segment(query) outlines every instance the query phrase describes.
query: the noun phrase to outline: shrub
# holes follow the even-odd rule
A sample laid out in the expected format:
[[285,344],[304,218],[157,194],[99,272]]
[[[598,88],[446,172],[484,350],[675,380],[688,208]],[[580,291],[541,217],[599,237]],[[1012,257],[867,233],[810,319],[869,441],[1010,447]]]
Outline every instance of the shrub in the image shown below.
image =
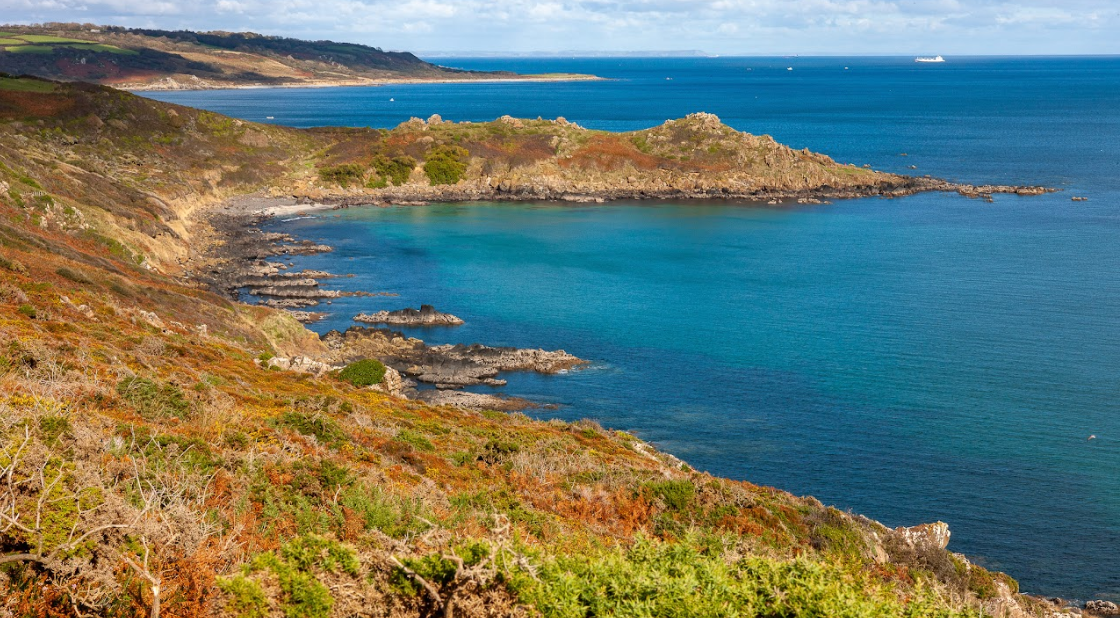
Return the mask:
[[365,530],[377,529],[393,538],[401,538],[415,531],[420,524],[416,517],[421,514],[419,503],[401,499],[388,494],[375,485],[356,484],[344,489],[340,495],[339,504],[357,515]]
[[27,304],[21,304],[18,308],[18,312],[28,317],[28,318],[35,319],[37,316],[37,312],[34,306]]
[[17,260],[13,259],[10,260],[1,256],[0,257],[0,267],[20,274],[27,274],[27,267]]
[[227,606],[236,616],[253,617],[269,615],[263,588],[249,577],[255,572],[268,571],[276,578],[281,594],[283,613],[290,618],[317,618],[329,616],[334,604],[334,599],[329,588],[319,581],[318,573],[324,571],[336,573],[341,571],[352,576],[358,576],[360,566],[354,551],[336,541],[313,535],[306,535],[285,544],[276,552],[267,552],[256,557],[243,574],[219,581],[219,586],[230,597]]
[[416,160],[408,156],[395,157],[391,159],[384,155],[379,155],[373,159],[373,166],[382,179],[387,179],[397,186],[404,184],[409,178],[416,165]]
[[902,602],[894,590],[857,571],[805,559],[787,561],[752,556],[730,564],[718,552],[700,551],[690,543],[659,543],[641,540],[632,549],[561,555],[545,563],[534,578],[518,573],[510,583],[521,601],[533,605],[544,617],[605,616],[821,616],[838,617],[939,615],[947,618],[958,614],[938,607],[930,592],[920,592]]
[[88,277],[79,271],[77,271],[64,267],[56,269],[56,274],[77,283],[88,284],[93,282]]
[[39,418],[39,428],[42,433],[44,442],[48,444],[54,444],[60,436],[71,430],[71,425],[68,419],[64,416],[50,415]]
[[358,387],[364,387],[379,384],[383,379],[387,368],[379,361],[375,359],[365,359],[351,364],[344,368],[339,374],[340,379]]
[[116,391],[127,402],[144,418],[154,418],[170,416],[185,419],[189,417],[190,411],[190,404],[181,389],[174,385],[161,383],[151,379],[135,377],[128,377],[118,383]]
[[678,481],[666,481],[649,483],[647,487],[654,495],[662,500],[668,509],[680,511],[690,506],[695,495],[695,487],[691,481],[685,480]]
[[331,446],[337,446],[347,440],[345,432],[331,418],[318,414],[309,414],[295,410],[291,410],[278,417],[274,422],[279,426],[292,429],[303,435],[314,436],[319,442]]
[[229,578],[220,578],[216,581],[218,586],[228,597],[226,608],[228,615],[240,618],[265,618],[268,614],[268,604],[263,588],[256,582],[243,576],[237,576]]
[[321,180],[325,182],[331,182],[339,185],[345,188],[352,183],[360,183],[365,173],[364,168],[357,164],[342,164],[340,165],[321,168],[318,173]]
[[435,450],[434,446],[427,438],[420,434],[409,430],[401,430],[396,436],[396,440],[410,445],[421,451],[427,452],[431,452]]
[[449,185],[458,183],[466,170],[469,160],[469,153],[464,147],[445,145],[434,148],[428,153],[427,160],[424,165],[424,171],[432,185]]

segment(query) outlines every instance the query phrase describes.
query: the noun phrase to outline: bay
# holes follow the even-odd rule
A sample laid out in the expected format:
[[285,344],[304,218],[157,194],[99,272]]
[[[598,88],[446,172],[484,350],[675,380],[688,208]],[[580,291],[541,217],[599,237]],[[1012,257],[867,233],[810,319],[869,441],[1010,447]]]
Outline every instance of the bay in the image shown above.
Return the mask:
[[337,247],[335,253],[296,258],[296,266],[356,274],[330,283],[340,288],[395,292],[401,297],[336,299],[318,330],[347,327],[358,312],[431,303],[468,321],[458,329],[410,329],[424,340],[561,348],[593,361],[591,368],[560,376],[510,375],[506,392],[561,406],[535,415],[596,419],[606,426],[632,431],[705,471],[788,489],[898,526],[942,519],[952,526],[951,548],[1019,578],[1025,591],[1082,598],[1120,597],[1120,361],[1120,64],[1116,58],[951,58],[943,65],[919,65],[902,58],[496,59],[443,59],[459,67],[595,73],[608,81],[518,84],[443,84],[309,90],[279,89],[160,93],[151,96],[249,119],[304,126],[329,124],[384,127],[437,113],[449,120],[489,120],[501,115],[563,117],[591,128],[632,131],[695,111],[713,112],[734,127],[826,153],[840,161],[965,181],[1052,185],[1064,191],[1041,197],[998,196],[992,205],[954,195],[926,194],[898,200],[863,199],[818,206],[701,203],[629,203],[589,206],[545,204],[450,204],[386,209],[358,208],[270,226]]

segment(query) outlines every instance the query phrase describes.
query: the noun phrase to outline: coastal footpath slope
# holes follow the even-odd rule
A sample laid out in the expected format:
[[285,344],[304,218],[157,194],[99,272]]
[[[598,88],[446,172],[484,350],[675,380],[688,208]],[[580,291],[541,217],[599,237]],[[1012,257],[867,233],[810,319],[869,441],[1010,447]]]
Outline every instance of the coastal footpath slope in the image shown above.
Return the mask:
[[235,303],[198,282],[199,255],[216,237],[203,216],[234,196],[263,191],[323,191],[320,173],[366,155],[367,141],[345,139],[346,131],[305,131],[256,125],[95,86],[0,77],[0,579],[2,611],[15,615],[214,616],[583,616],[588,615],[1051,616],[1059,607],[1018,593],[1015,581],[948,551],[949,529],[940,523],[895,529],[782,491],[701,473],[628,434],[586,422],[539,421],[498,411],[469,412],[396,398],[376,389],[386,373],[368,360],[317,375],[278,367],[271,360],[327,358],[327,344],[281,311]]

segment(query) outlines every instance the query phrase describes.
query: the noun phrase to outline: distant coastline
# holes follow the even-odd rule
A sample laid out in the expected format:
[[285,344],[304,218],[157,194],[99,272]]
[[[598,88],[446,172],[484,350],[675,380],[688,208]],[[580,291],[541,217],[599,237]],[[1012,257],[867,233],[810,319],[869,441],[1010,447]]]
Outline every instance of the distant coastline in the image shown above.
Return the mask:
[[412,84],[505,83],[536,83],[559,82],[602,81],[609,79],[593,75],[577,74],[539,74],[514,77],[504,75],[497,77],[474,76],[459,78],[400,78],[366,79],[313,80],[291,83],[262,83],[258,82],[241,84],[225,82],[209,82],[205,80],[180,80],[170,77],[155,82],[133,83],[126,82],[111,84],[115,88],[134,92],[233,90],[276,89],[355,87],[375,87]]

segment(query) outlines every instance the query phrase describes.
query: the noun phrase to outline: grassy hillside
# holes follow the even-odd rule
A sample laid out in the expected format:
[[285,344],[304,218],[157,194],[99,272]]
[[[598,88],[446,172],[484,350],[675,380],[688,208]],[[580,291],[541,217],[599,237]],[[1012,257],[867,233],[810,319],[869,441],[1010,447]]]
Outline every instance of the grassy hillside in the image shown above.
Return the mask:
[[[553,148],[549,131],[511,135],[469,125],[419,146],[417,123],[398,132],[306,131],[256,125],[96,87],[2,77],[0,81],[0,581],[3,609],[17,616],[591,616],[919,616],[1042,615],[1042,605],[1016,594],[1016,582],[941,549],[941,527],[898,530],[778,490],[704,475],[626,433],[588,422],[534,421],[520,414],[463,412],[395,398],[347,382],[343,372],[324,376],[263,369],[262,358],[323,353],[321,342],[284,313],[236,304],[200,288],[184,271],[209,234],[196,215],[231,195],[260,190],[291,192],[323,184],[321,171],[349,164],[359,166],[363,184],[378,180],[369,171],[404,156],[424,159],[406,169],[412,179],[431,161],[459,160],[460,153],[432,156],[445,137],[471,153],[465,169],[489,164],[473,157],[484,149],[515,170],[521,153]],[[680,161],[680,148],[656,140],[674,127],[621,136],[587,133],[556,123],[571,139],[571,169],[610,168],[601,139],[683,165],[719,165],[718,160]],[[794,154],[792,165],[828,166],[819,159]],[[721,131],[704,145],[733,138]]]
[[406,79],[415,80],[460,80],[522,77],[509,72],[477,72],[449,69],[428,63],[407,52],[389,52],[370,46],[329,41],[309,41],[247,33],[171,31],[79,24],[52,24],[45,26],[0,26],[0,71],[68,81],[77,80],[141,89],[213,88],[246,85],[331,85],[358,84]]

